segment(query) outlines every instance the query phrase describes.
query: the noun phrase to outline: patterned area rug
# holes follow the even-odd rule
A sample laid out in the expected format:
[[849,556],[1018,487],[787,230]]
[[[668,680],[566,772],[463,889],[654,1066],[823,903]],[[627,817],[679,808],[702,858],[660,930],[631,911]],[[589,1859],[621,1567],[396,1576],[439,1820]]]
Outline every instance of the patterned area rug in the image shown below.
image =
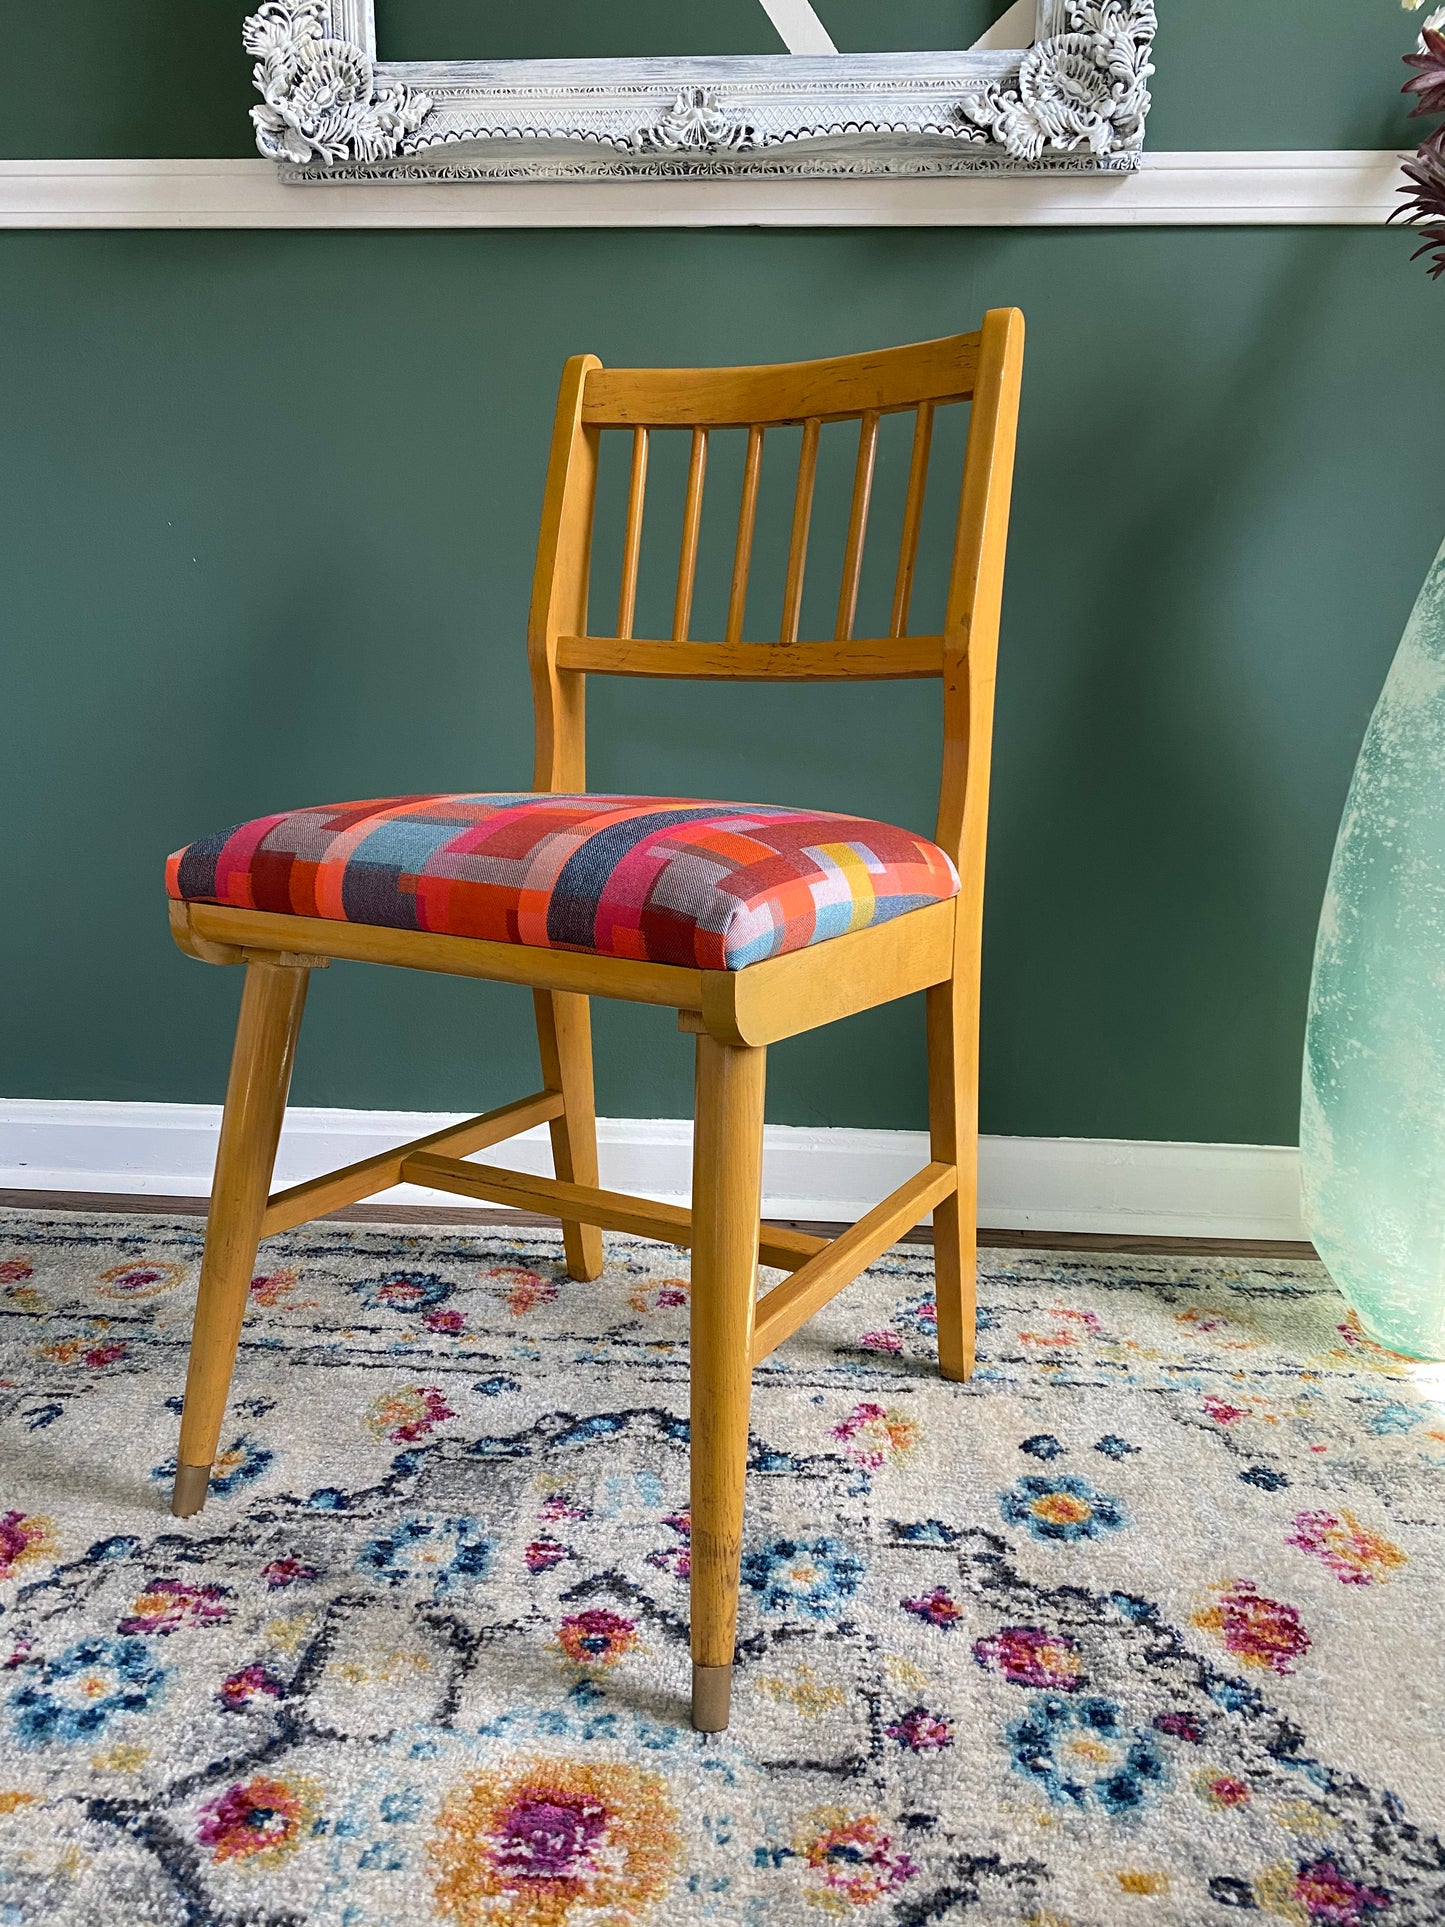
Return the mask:
[[686,1267],[677,1253],[617,1238],[600,1284],[569,1283],[553,1239],[316,1226],[263,1246],[219,1474],[205,1513],[180,1523],[165,1512],[201,1230],[194,1221],[4,1215],[0,1241],[0,1923],[359,1927],[436,1922],[472,1927],[983,1922],[1049,1927],[1150,1923],[1422,1927],[1445,1920],[1445,1420],[1404,1367],[1363,1339],[1318,1266],[997,1252],[987,1255],[980,1370],[967,1388],[937,1378],[927,1252],[884,1260],[758,1372],[733,1729],[704,1739],[687,1727]]

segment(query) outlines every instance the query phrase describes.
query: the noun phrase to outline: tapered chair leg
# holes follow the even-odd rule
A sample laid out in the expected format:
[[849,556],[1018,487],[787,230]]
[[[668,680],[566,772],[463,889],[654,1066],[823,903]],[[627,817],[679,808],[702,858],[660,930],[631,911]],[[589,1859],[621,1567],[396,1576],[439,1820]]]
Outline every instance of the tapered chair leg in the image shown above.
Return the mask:
[[728,1725],[735,1642],[751,1384],[751,1349],[757,1276],[766,1051],[725,1045],[703,1032],[697,1037],[691,1313],[691,1585],[692,1721],[697,1731],[720,1731]]
[[926,993],[931,1156],[934,1161],[956,1165],[957,1191],[933,1210],[933,1228],[939,1363],[944,1378],[963,1382],[973,1374],[975,1356],[977,1232],[977,1102],[978,1012],[976,973],[963,972],[953,981],[935,986]]
[[211,1198],[183,1408],[172,1513],[188,1517],[203,1507],[220,1433],[290,1081],[295,1048],[310,971],[297,965],[249,962],[246,969]]
[[[535,991],[534,1002],[544,1087],[563,1093],[564,1114],[549,1124],[556,1177],[561,1181],[596,1187],[599,1182],[589,998],[579,993]],[[604,1266],[601,1230],[574,1221],[563,1221],[564,1251],[569,1275],[580,1282],[597,1278]]]

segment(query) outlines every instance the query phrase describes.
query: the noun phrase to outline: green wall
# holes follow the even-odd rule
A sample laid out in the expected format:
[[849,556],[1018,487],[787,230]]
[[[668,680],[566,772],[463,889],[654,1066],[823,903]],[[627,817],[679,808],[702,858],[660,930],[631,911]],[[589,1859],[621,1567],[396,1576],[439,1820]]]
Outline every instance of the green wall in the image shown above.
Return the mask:
[[[526,783],[530,727],[521,637],[550,409],[562,357],[586,347],[613,361],[777,360],[947,332],[1002,302],[1023,307],[1031,332],[1001,669],[987,942],[984,1126],[1001,1132],[1291,1141],[1313,921],[1361,729],[1442,526],[1441,301],[1398,232],[1250,231],[0,233],[0,630],[7,724],[0,773],[9,914],[0,955],[0,1090],[32,1097],[215,1099],[221,1087],[237,978],[180,959],[166,936],[159,861],[185,839],[261,810],[344,795]],[[927,826],[938,764],[930,688],[775,692],[595,685],[592,783],[838,804]],[[1376,145],[1403,137],[1392,98],[1410,26],[1387,0],[1194,5],[1163,0],[1156,146]],[[246,88],[232,8],[186,0],[68,1],[15,22],[51,63],[91,53],[72,94],[27,89],[6,122],[13,153],[243,152]],[[315,985],[295,1094],[303,1102],[428,1108],[477,1107],[522,1090],[534,1072],[521,993],[338,965]],[[919,1011],[904,1005],[776,1050],[769,1113],[781,1122],[915,1127],[924,1118]],[[611,1114],[681,1114],[689,1103],[689,1054],[664,1012],[599,1011],[599,1102]],[[494,41],[456,37],[480,7],[392,2],[382,23],[397,51],[484,53]],[[113,100],[104,77],[129,63],[141,82]]]

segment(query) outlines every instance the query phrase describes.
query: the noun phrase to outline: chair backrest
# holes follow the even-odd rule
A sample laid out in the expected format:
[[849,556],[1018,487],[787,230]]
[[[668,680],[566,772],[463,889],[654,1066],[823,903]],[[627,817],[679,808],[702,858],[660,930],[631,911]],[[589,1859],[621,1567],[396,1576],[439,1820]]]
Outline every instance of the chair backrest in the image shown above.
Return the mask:
[[[720,369],[609,369],[587,354],[569,359],[563,375],[547,480],[529,631],[536,724],[535,789],[553,791],[585,790],[584,686],[587,673],[768,682],[939,677],[943,684],[944,758],[936,838],[961,867],[982,861],[996,652],[1024,335],[1018,310],[993,310],[977,332],[882,351],[803,363]],[[690,450],[671,636],[651,641],[633,636],[650,439],[659,430],[690,430]],[[859,421],[858,446],[834,634],[827,640],[799,638],[820,432],[824,423]],[[935,412],[966,400],[972,407],[941,634],[912,635],[909,621]],[[803,431],[777,644],[743,641],[765,431],[800,424]],[[881,417],[907,411],[916,418],[888,635],[856,639],[854,631]],[[710,430],[746,429],[747,441],[725,634],[720,641],[693,640],[690,634]],[[617,617],[608,633],[590,633],[588,606],[601,435],[610,430],[630,436],[631,456]]]

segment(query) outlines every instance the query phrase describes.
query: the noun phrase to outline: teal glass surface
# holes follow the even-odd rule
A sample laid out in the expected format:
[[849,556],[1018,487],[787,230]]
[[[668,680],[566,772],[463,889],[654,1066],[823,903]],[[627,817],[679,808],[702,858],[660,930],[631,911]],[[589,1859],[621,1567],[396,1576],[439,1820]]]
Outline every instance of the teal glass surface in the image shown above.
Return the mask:
[[1445,552],[1442,547],[1424,584],[1365,736],[1339,831],[1320,923],[1311,989],[1302,1095],[1301,1150],[1305,1220],[1319,1254],[1371,1337],[1395,1351],[1426,1359],[1445,1359]]

